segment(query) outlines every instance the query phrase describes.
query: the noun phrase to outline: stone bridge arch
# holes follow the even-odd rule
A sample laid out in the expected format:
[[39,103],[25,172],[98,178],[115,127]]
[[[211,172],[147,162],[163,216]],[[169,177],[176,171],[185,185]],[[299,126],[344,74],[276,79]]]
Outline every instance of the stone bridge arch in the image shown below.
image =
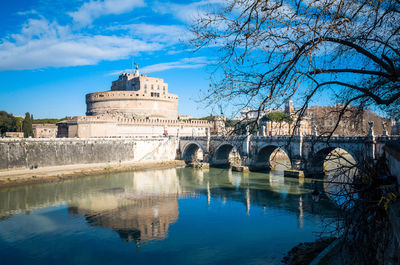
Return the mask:
[[228,142],[223,142],[216,147],[214,151],[210,162],[211,162],[212,165],[222,167],[228,167],[232,164],[240,164],[241,162],[241,157],[239,149],[237,148],[235,144]]
[[326,174],[325,170],[324,165],[327,160],[329,154],[336,150],[338,154],[334,154],[330,159],[331,163],[335,163],[339,166],[340,163],[343,163],[343,166],[351,166],[351,164],[357,164],[361,159],[362,154],[359,154],[350,148],[345,146],[337,145],[333,145],[331,146],[325,146],[321,147],[314,151],[308,162],[307,170],[306,175],[313,176],[323,176]]
[[204,157],[204,150],[201,144],[196,142],[189,142],[184,146],[182,154],[182,159],[186,162],[199,161],[203,161]]
[[271,168],[271,164],[270,160],[273,153],[279,150],[286,154],[290,162],[290,166],[292,161],[290,153],[284,146],[282,146],[275,144],[269,143],[263,145],[259,148],[258,148],[250,165],[250,169],[254,171],[261,171],[270,170]]

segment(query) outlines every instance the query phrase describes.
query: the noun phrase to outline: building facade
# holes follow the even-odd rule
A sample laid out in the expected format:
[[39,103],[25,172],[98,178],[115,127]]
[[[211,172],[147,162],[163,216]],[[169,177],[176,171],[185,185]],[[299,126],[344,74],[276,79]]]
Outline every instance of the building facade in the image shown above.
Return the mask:
[[[259,121],[259,134],[269,136],[288,135],[293,134],[310,135],[314,134],[321,135],[346,136],[364,136],[368,134],[369,128],[369,123],[374,122],[373,131],[374,135],[396,135],[400,134],[400,126],[394,121],[391,122],[367,109],[362,109],[352,106],[348,106],[342,114],[343,105],[337,104],[334,106],[316,106],[308,107],[304,114],[298,122],[298,114],[299,109],[295,109],[292,101],[288,101],[283,109],[275,111],[289,114],[293,121],[291,123],[270,121]],[[258,110],[242,109],[240,117],[245,122],[253,121],[257,118],[261,119],[265,114],[265,112],[258,114]],[[272,112],[270,109],[267,113]]]
[[109,117],[99,116],[76,116],[74,117],[68,117],[68,119],[58,123],[58,137],[74,138],[111,137],[131,137],[142,136],[149,137],[165,135],[166,136],[204,136],[211,132],[210,128],[213,128],[213,122],[201,120],[186,120],[146,119],[129,119]]
[[32,126],[33,130],[34,138],[56,138],[58,129],[56,128],[58,127],[54,124],[33,124]]
[[313,123],[319,135],[328,135],[332,133],[335,136],[366,136],[369,132],[369,123],[373,121],[373,131],[374,135],[391,135],[392,125],[390,121],[378,115],[367,109],[363,109],[349,105],[344,112],[342,104],[337,104],[334,106],[316,106],[310,107],[306,110],[305,115],[312,118]]
[[193,120],[189,118],[182,120],[183,115],[178,115],[178,96],[168,92],[168,84],[163,79],[151,77],[139,73],[138,67],[134,73],[124,73],[119,76],[118,80],[112,82],[110,91],[91,93],[86,95],[86,99],[87,109],[86,116],[79,116],[69,117],[65,120],[57,123],[58,129],[57,137],[76,137],[80,138],[103,137],[127,137],[146,136],[148,137],[166,135],[195,136],[204,136],[214,131],[215,125],[213,124],[219,121]]
[[8,138],[24,138],[24,132],[5,132],[5,137]]
[[393,119],[392,118],[391,125],[391,135],[400,135],[400,122],[397,122]]
[[172,120],[177,119],[178,115],[178,96],[173,94],[168,93],[168,85],[163,79],[151,77],[140,73],[137,69],[135,73],[124,73],[119,76],[118,80],[112,82],[111,91],[91,93],[86,95],[87,110],[86,115],[90,116],[109,115],[117,116],[120,118],[134,119],[153,118],[167,119]]

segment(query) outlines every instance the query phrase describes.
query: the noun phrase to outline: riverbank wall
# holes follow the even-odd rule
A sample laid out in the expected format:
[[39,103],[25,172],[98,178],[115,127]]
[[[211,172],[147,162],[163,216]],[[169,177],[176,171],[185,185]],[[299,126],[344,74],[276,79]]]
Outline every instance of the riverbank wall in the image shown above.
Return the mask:
[[178,146],[178,140],[173,137],[158,137],[156,138],[73,138],[38,139],[0,139],[0,170],[25,169],[32,169],[55,166],[82,164],[109,163],[144,162],[152,162],[171,161],[175,160]]

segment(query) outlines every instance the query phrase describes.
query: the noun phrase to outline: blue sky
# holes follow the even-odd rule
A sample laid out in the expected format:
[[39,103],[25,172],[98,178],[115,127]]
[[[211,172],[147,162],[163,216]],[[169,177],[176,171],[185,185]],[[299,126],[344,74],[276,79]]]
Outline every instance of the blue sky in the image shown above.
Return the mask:
[[111,81],[118,78],[119,73],[131,68],[132,58],[139,64],[141,72],[151,76],[164,78],[169,85],[170,92],[180,96],[179,107],[179,114],[188,114],[196,117],[208,115],[212,110],[197,102],[200,97],[199,90],[208,90],[210,74],[205,65],[216,57],[208,50],[194,53],[183,43],[191,36],[186,27],[203,6],[218,2],[218,0],[188,1],[105,0],[74,0],[69,1],[55,0],[21,0],[17,1],[1,1],[0,15],[3,19],[0,28],[0,109],[21,116],[28,111],[37,118],[85,115],[85,93],[110,90]]
[[[191,36],[188,27],[196,16],[207,7],[224,3],[224,0],[171,1],[145,0],[20,0],[16,1],[0,1],[0,15],[2,19],[0,27],[0,110],[23,116],[25,112],[30,112],[37,118],[58,118],[86,114],[85,94],[89,93],[109,90],[112,81],[117,79],[121,72],[130,70],[133,60],[140,65],[140,72],[151,76],[163,78],[169,85],[169,92],[180,95],[178,113],[199,117],[205,116],[211,113],[219,115],[221,110],[217,107],[209,107],[201,101],[201,91],[209,90],[211,68],[206,66],[217,59],[216,49],[208,48],[194,53],[185,43]],[[225,102],[224,116],[232,117],[240,106],[232,102]],[[317,104],[326,105],[332,103],[326,95],[317,98]]]

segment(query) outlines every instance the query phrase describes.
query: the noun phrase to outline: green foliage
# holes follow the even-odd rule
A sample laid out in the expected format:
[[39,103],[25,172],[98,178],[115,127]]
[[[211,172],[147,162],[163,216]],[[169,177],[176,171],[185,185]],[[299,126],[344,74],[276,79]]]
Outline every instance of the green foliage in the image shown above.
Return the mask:
[[192,118],[188,120],[203,120],[212,121],[214,116],[213,115],[209,115],[209,116],[198,118]]
[[238,121],[232,120],[227,118],[225,122],[225,126],[233,128],[233,134],[238,135],[245,135],[247,134],[246,127],[249,127],[249,133],[252,134],[256,133],[258,131],[258,127],[256,122],[250,122]]
[[225,126],[228,127],[235,127],[238,122],[227,118],[225,122]]
[[55,124],[61,121],[67,119],[65,118],[60,119],[52,118],[46,118],[42,119],[37,119],[33,120],[33,124]]
[[283,122],[292,123],[293,121],[293,119],[288,114],[281,112],[271,112],[263,116],[261,120],[264,121],[270,121],[282,123]]
[[17,128],[16,132],[17,131],[21,132],[22,130],[22,125],[24,118],[20,117],[13,117],[16,119],[17,123]]
[[258,128],[257,123],[255,122],[236,122],[233,127],[234,127],[233,133],[237,135],[246,135],[247,133],[246,127],[249,127],[249,134],[253,134],[257,132]]
[[33,115],[29,115],[31,114],[28,112],[25,114],[25,118],[23,122],[22,123],[22,130],[24,133],[24,137],[26,137],[33,136],[32,121]]
[[18,118],[17,118],[10,114],[4,111],[0,111],[0,133],[1,135],[5,133],[6,132],[14,132],[19,131],[20,127],[21,129],[19,122]]

